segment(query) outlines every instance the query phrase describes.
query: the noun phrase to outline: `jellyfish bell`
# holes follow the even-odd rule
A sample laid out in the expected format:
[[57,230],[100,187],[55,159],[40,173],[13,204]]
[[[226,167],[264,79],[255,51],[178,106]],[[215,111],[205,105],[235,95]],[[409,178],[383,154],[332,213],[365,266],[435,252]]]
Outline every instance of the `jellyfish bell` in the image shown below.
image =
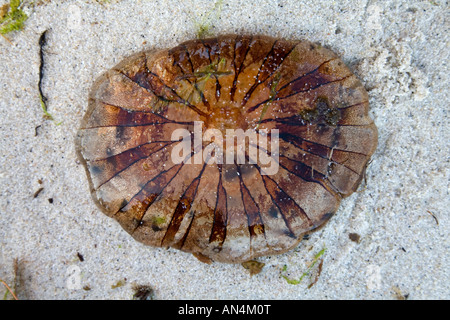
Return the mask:
[[76,138],[77,154],[86,171],[93,199],[103,212],[116,220],[138,241],[151,246],[176,248],[193,254],[201,260],[237,263],[263,256],[283,253],[295,247],[306,233],[324,224],[337,211],[341,199],[353,193],[361,182],[367,164],[377,145],[377,129],[368,115],[368,95],[360,81],[331,50],[307,41],[292,41],[264,36],[225,35],[216,38],[188,41],[170,49],[146,51],[130,56],[98,78],[91,89],[88,108]]

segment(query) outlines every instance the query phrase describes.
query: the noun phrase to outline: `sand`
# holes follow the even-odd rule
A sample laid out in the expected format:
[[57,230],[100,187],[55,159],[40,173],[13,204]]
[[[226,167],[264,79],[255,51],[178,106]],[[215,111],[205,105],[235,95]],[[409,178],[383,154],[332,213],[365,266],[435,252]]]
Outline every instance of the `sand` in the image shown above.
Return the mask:
[[[447,1],[312,1],[304,0],[254,1],[224,0],[220,9],[211,1],[111,1],[101,4],[95,1],[69,1],[36,1],[25,8],[29,16],[22,30],[7,35],[12,44],[0,37],[0,279],[15,287],[18,299],[132,299],[135,284],[152,286],[156,299],[450,299],[449,222],[449,161],[450,141],[448,111],[450,10]],[[133,240],[117,223],[100,212],[91,199],[84,170],[74,154],[74,137],[87,106],[87,96],[94,79],[128,55],[145,49],[171,47],[180,42],[195,38],[200,25],[206,26],[212,36],[227,33],[257,33],[319,42],[337,52],[364,84],[370,95],[370,113],[379,130],[379,146],[367,170],[366,181],[359,191],[343,201],[336,215],[322,228],[300,243],[295,250],[281,255],[257,259],[265,264],[261,273],[252,276],[241,265],[201,263],[192,255],[175,250],[147,247]],[[45,64],[42,86],[53,121],[44,118],[39,99],[39,36],[48,29],[44,50]],[[325,247],[324,253],[299,284],[293,285],[284,278],[298,280]],[[0,283],[0,297],[7,291]]]

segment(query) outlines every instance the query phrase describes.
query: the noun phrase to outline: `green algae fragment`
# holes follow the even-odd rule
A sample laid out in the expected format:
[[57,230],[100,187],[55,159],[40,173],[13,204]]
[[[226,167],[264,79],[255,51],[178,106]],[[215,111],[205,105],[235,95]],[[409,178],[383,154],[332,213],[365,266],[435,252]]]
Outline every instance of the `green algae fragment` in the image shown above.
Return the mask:
[[153,217],[152,222],[157,225],[160,225],[165,223],[166,221],[165,217],[161,217],[157,216],[158,217]]
[[[222,9],[222,0],[220,0],[215,3],[213,8],[203,16],[203,18],[199,21],[194,21],[194,23],[196,27],[196,34],[197,38],[202,39],[203,39],[208,36],[211,35],[212,21],[214,19],[218,19],[221,11]],[[215,13],[214,17],[212,14]]]
[[325,123],[332,126],[336,126],[340,119],[340,114],[338,108],[330,108],[327,98],[319,97],[316,101],[314,109],[309,109],[303,110],[299,112],[299,116],[306,122],[313,124],[318,123]]
[[47,111],[47,108],[43,98],[41,94],[39,94],[41,108],[42,108],[44,114],[44,118],[48,119],[49,120],[54,120],[53,116]]
[[47,107],[45,103],[41,94],[39,94],[41,108],[42,108],[44,114],[44,118],[50,120],[54,121],[54,122],[57,126],[61,125],[63,121],[57,122],[56,121],[52,115],[48,112]]
[[1,9],[0,22],[0,34],[4,35],[10,32],[20,30],[23,28],[24,22],[29,18],[21,8],[21,0],[11,0],[9,4],[3,5]]
[[[327,248],[324,248],[321,250],[315,255],[313,260],[311,264],[307,269],[300,277],[298,280],[294,279],[290,279],[286,276],[282,274],[281,273],[281,277],[285,279],[287,283],[293,285],[297,285],[301,283],[304,278],[310,274],[314,267],[317,263],[321,256],[325,253],[326,249]],[[288,266],[284,265],[282,271],[280,272],[286,272]]]
[[274,99],[277,93],[276,89],[281,79],[281,74],[279,73],[277,73],[274,77],[271,83],[270,88],[270,92],[268,102],[265,103],[262,110],[259,121],[255,129],[257,130],[261,122],[265,115],[270,104]]
[[223,57],[222,59],[218,60],[217,59],[210,64],[202,68],[197,71],[179,78],[179,79],[185,81],[180,81],[179,88],[179,94],[186,102],[191,103],[197,103],[201,101],[203,97],[203,94],[207,81],[212,78],[212,77],[216,79],[223,76],[232,74],[232,72],[225,69],[226,65],[226,61]]

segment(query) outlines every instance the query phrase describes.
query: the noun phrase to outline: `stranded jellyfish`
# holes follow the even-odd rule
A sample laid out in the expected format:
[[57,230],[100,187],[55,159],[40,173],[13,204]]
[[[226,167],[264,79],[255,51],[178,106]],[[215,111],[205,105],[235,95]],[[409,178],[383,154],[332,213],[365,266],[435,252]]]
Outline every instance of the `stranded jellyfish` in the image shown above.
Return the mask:
[[307,41],[291,41],[264,36],[228,35],[215,38],[185,42],[170,50],[149,50],[129,57],[101,76],[94,84],[89,96],[89,105],[76,139],[77,153],[86,170],[93,199],[104,213],[118,221],[133,238],[147,245],[176,248],[193,254],[202,261],[243,262],[259,256],[284,253],[297,245],[303,234],[324,224],[336,211],[341,200],[355,191],[362,180],[366,166],[377,145],[377,129],[368,115],[368,95],[361,83],[332,51]]

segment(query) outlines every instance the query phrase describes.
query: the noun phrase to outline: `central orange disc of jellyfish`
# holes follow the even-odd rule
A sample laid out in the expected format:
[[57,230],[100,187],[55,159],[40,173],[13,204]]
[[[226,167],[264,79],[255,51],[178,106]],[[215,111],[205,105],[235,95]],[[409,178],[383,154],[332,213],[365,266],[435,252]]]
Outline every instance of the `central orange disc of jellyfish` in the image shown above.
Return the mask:
[[259,256],[283,253],[297,245],[303,234],[325,223],[337,209],[341,199],[355,191],[361,180],[367,164],[377,145],[377,129],[368,115],[368,95],[360,82],[334,53],[327,49],[307,41],[290,41],[263,36],[228,35],[210,39],[189,41],[169,50],[152,50],[135,54],[104,74],[95,82],[89,97],[89,106],[76,139],[77,152],[86,170],[93,198],[103,212],[116,220],[137,240],[149,245],[175,248],[192,253],[203,261],[242,262]]

